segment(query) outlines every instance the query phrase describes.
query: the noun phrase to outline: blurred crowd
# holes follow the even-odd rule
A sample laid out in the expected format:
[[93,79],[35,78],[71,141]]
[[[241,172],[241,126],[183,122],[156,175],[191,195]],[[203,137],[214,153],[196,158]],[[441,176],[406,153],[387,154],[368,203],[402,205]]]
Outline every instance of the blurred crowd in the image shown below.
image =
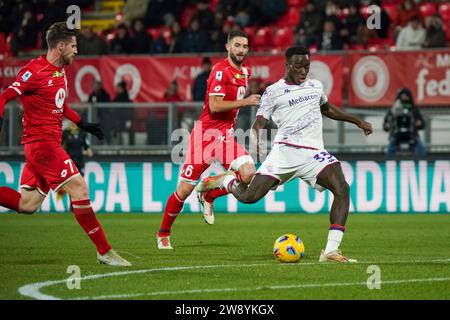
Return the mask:
[[[293,44],[303,45],[321,50],[365,49],[371,44],[378,44],[382,47],[394,46],[399,50],[448,47],[449,34],[446,30],[450,17],[450,5],[443,18],[440,14],[440,4],[410,0],[393,0],[389,1],[369,0],[352,1],[347,0],[237,0],[126,0],[122,11],[116,15],[117,25],[113,28],[97,32],[91,27],[83,27],[78,39],[80,55],[125,54],[154,54],[220,52],[225,51],[224,45],[228,32],[233,29],[240,29],[249,33],[250,37],[257,44],[261,31],[268,30],[257,51],[267,51],[279,35],[272,30],[286,30],[289,36],[283,40],[283,45],[287,47]],[[14,56],[29,49],[46,49],[45,31],[52,22],[66,19],[65,8],[73,2],[69,0],[40,0],[28,1],[20,0],[10,1],[0,0],[0,40],[9,43],[9,49]],[[365,26],[369,14],[362,10],[374,3],[381,8],[380,17],[380,28],[371,30]],[[77,2],[83,13],[95,11],[100,0],[81,0]],[[433,5],[434,9],[427,10],[423,3]]]

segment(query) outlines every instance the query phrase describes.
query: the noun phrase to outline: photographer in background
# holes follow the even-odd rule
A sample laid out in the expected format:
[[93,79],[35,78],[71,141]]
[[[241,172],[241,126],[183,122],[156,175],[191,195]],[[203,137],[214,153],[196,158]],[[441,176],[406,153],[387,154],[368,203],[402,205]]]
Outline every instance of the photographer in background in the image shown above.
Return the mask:
[[401,88],[397,95],[394,104],[385,117],[383,127],[384,131],[389,132],[389,144],[387,150],[387,156],[391,157],[394,155],[408,155],[412,154],[416,156],[422,156],[426,154],[426,150],[419,137],[418,130],[421,130],[425,128],[425,123],[423,118],[414,102],[412,94],[410,90],[406,88]]

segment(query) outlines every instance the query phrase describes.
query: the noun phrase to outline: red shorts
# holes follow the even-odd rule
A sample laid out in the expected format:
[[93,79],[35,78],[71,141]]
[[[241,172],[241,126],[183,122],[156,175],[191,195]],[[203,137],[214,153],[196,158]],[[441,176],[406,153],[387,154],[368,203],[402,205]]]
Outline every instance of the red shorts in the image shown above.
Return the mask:
[[57,191],[59,188],[79,173],[77,168],[70,157],[58,142],[44,141],[31,142],[24,145],[25,156],[26,162],[21,176],[20,187],[27,189],[37,189],[43,195],[47,195],[50,189]]
[[226,135],[207,136],[204,133],[194,129],[191,134],[189,144],[186,155],[186,159],[180,176],[183,181],[194,185],[200,178],[202,173],[215,161],[219,162],[224,166],[226,170],[237,170],[243,164],[249,162],[253,163],[253,160],[246,149],[241,145],[237,143],[232,132]]

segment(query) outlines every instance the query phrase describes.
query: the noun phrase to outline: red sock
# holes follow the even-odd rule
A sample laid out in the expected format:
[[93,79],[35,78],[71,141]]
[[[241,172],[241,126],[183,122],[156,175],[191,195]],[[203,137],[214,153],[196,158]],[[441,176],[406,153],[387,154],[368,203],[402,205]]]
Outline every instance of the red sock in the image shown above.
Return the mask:
[[224,189],[216,189],[208,191],[204,194],[204,199],[209,202],[212,202],[217,198],[224,195],[228,194],[228,193],[227,189],[223,188]]
[[171,232],[171,228],[175,220],[182,209],[185,202],[181,200],[175,191],[169,198],[166,205],[162,222],[161,226],[157,235],[161,237],[169,236]]
[[15,211],[19,213],[19,206],[20,202],[21,194],[13,189],[8,187],[0,187],[0,206],[2,206]]
[[75,217],[80,225],[85,231],[97,248],[97,250],[100,254],[104,254],[109,251],[111,247],[101,226],[97,219],[93,210],[91,206],[90,200],[81,200],[72,202],[73,210]]

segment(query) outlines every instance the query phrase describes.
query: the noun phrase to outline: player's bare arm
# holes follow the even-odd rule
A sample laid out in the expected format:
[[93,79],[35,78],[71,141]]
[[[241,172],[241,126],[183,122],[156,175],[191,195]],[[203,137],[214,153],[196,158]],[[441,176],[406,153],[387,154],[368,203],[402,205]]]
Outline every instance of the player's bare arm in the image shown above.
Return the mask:
[[353,115],[347,113],[338,108],[334,105],[328,102],[324,103],[326,104],[321,105],[321,113],[325,116],[331,119],[339,121],[343,121],[355,124],[358,127],[363,130],[364,134],[367,136],[373,132],[372,124],[361,119]]
[[239,108],[259,105],[260,101],[261,95],[257,94],[253,94],[245,98],[240,100],[230,101],[223,101],[224,97],[222,96],[213,95],[209,97],[209,101],[210,111],[213,113],[221,112],[225,112],[234,109]]

